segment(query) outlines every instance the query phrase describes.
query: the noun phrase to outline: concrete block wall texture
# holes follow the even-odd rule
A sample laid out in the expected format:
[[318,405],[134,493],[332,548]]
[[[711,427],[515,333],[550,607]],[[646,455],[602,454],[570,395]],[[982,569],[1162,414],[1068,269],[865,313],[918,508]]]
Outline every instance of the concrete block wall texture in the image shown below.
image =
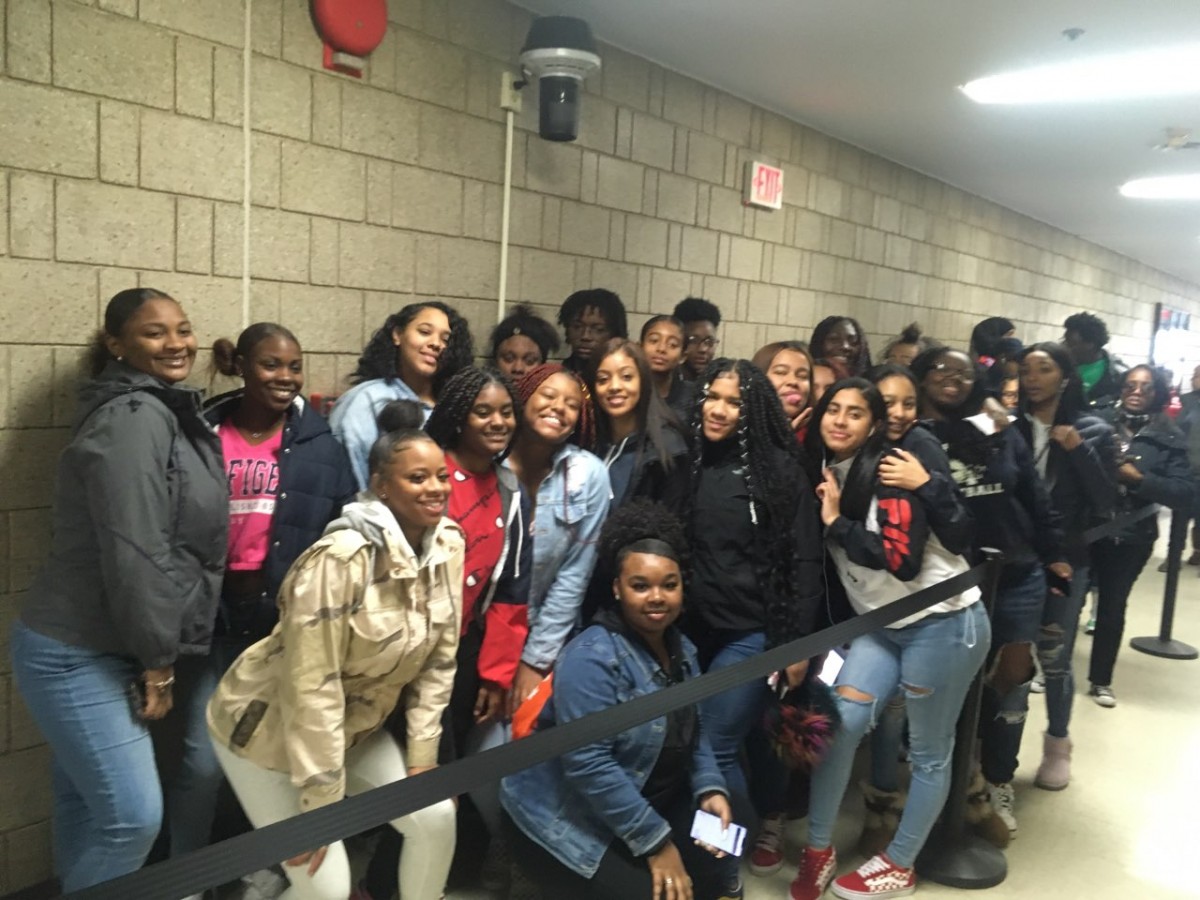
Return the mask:
[[[1087,308],[1109,321],[1115,351],[1133,360],[1146,357],[1155,301],[1200,314],[1200,289],[612,47],[603,47],[604,71],[587,83],[579,141],[552,145],[536,137],[537,92],[528,88],[515,136],[509,297],[533,302],[549,317],[568,292],[603,285],[623,295],[635,328],[689,293],[710,297],[724,309],[721,352],[746,356],[771,339],[804,338],[825,314],[846,313],[861,320],[876,347],[914,318],[934,337],[962,345],[979,317],[1006,313],[1026,340],[1057,337],[1065,315]],[[0,14],[0,447],[5,484],[0,496],[0,797],[0,894],[50,876],[47,753],[12,684],[6,632],[46,546],[52,469],[70,419],[81,351],[113,292],[132,285],[159,286],[184,302],[204,343],[237,333],[241,324],[243,0],[6,0]],[[305,0],[252,0],[251,319],[277,319],[295,330],[306,349],[309,390],[339,391],[365,340],[390,312],[420,296],[445,298],[469,316],[480,350],[496,316],[504,129],[497,96],[499,73],[512,67],[531,15],[500,0],[390,0],[390,29],[360,81],[325,71]],[[751,158],[779,164],[785,169],[785,207],[776,213],[741,205],[742,167]]]

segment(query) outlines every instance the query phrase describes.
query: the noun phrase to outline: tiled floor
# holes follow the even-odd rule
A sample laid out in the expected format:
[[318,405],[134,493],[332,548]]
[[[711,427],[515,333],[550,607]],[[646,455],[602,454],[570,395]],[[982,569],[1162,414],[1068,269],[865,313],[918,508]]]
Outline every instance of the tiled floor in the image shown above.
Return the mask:
[[[1017,779],[1019,835],[1007,851],[1009,874],[1005,883],[987,892],[987,897],[1058,900],[1200,897],[1200,882],[1191,870],[1200,840],[1200,663],[1161,660],[1131,650],[1123,647],[1114,685],[1120,703],[1116,709],[1104,709],[1078,695],[1072,731],[1075,748],[1072,785],[1060,794],[1034,789],[1032,779],[1040,758],[1046,706],[1040,697],[1033,697]],[[1127,636],[1157,633],[1164,576],[1153,571],[1160,559],[1153,559],[1140,580],[1131,599]],[[1181,576],[1175,634],[1181,639],[1200,645],[1200,573],[1187,567]],[[789,866],[772,878],[747,877],[747,900],[784,900],[795,866]],[[836,840],[842,846],[852,847],[860,821],[860,800],[848,796]],[[959,891],[923,882],[917,895],[931,899],[963,895]],[[1077,645],[1076,668],[1085,672],[1091,640],[1081,634]],[[492,900],[493,895],[483,891],[451,892],[449,900]],[[797,823],[793,844],[803,838],[803,823]],[[861,862],[847,854],[844,869]]]

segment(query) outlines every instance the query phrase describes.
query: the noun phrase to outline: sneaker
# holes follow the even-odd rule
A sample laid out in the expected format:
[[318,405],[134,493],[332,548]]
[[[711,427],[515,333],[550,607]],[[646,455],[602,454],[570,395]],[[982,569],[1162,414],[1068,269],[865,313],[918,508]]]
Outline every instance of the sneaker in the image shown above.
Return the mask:
[[735,886],[723,888],[716,900],[743,900],[744,896],[744,890],[740,878],[739,878]]
[[852,900],[906,896],[915,892],[916,878],[914,870],[901,868],[894,863],[884,854],[877,854],[856,870],[835,880],[832,889],[836,896]]
[[1038,673],[1032,680],[1030,684],[1030,692],[1037,694],[1045,694],[1045,680],[1044,675]]
[[836,852],[832,845],[824,850],[816,850],[806,847],[802,853],[797,875],[791,884],[789,894],[790,900],[818,900],[824,892],[836,872],[837,865]]
[[1088,618],[1085,625],[1084,632],[1088,636],[1094,635],[1096,628],[1096,620],[1094,616]]
[[764,817],[749,860],[749,869],[755,876],[771,876],[782,867],[784,859],[783,848],[783,834],[785,819],[784,814],[775,814]]
[[1107,708],[1113,708],[1118,704],[1114,693],[1110,686],[1092,684],[1087,694],[1100,706]]
[[1008,828],[1010,836],[1015,836],[1017,829],[1017,823],[1015,817],[1015,791],[1011,783],[997,784],[989,783],[989,797],[992,808],[995,813],[1004,823]]
[[1165,560],[1157,566],[1156,571],[1160,573],[1166,573],[1168,570],[1168,562],[1169,561]]
[[1186,561],[1186,564],[1190,566],[1200,566],[1200,550],[1194,550],[1193,552]]

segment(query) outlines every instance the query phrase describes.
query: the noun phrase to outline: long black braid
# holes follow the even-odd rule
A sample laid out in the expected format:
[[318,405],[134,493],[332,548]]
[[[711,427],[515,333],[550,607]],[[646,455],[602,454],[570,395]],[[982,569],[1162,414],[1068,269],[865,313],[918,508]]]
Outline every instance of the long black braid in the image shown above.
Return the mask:
[[[521,403],[516,391],[509,380],[495,368],[470,366],[459,371],[446,382],[438,401],[425,424],[425,431],[445,450],[453,450],[457,448],[463,429],[480,393],[487,387],[494,384],[500,386],[512,400],[515,419],[519,426],[521,419]],[[507,455],[512,445],[512,441],[496,459],[502,459]]]
[[436,397],[448,380],[461,369],[472,364],[473,358],[473,341],[467,320],[446,303],[430,300],[410,304],[388,317],[381,327],[374,333],[361,354],[356,368],[349,380],[354,384],[373,379],[383,379],[390,383],[398,379],[397,349],[393,342],[393,331],[403,331],[422,309],[435,308],[446,315],[450,326],[450,336],[439,358],[432,385]]
[[[766,597],[768,646],[776,646],[800,635],[795,621],[794,572],[795,551],[792,525],[802,491],[814,490],[808,458],[797,442],[774,389],[765,375],[748,361],[723,358],[712,362],[704,373],[702,399],[716,378],[734,373],[738,377],[741,405],[736,432],[741,471],[749,496],[750,514],[761,540],[755,545],[762,550],[755,558],[756,575]],[[719,527],[719,523],[697,523],[691,508],[698,490],[707,441],[703,435],[703,398],[694,409],[691,423],[693,436],[691,478],[684,520],[691,540],[700,527]]]

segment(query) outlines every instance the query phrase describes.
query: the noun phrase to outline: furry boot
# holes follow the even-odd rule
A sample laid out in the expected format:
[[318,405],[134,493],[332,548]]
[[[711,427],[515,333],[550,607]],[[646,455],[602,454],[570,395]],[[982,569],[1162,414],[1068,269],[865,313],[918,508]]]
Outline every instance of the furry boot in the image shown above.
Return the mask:
[[907,794],[902,791],[890,792],[879,790],[866,781],[861,781],[860,785],[866,809],[862,833],[858,842],[858,852],[868,859],[884,852],[894,837],[907,799]]
[[1039,788],[1051,791],[1063,790],[1069,785],[1072,744],[1069,738],[1057,738],[1046,733],[1044,737],[1044,747],[1043,758],[1035,777],[1035,785]]
[[980,771],[976,770],[973,776],[967,793],[965,818],[975,833],[1000,849],[1007,848],[1011,838],[1008,827],[994,811],[991,804],[988,786]]

